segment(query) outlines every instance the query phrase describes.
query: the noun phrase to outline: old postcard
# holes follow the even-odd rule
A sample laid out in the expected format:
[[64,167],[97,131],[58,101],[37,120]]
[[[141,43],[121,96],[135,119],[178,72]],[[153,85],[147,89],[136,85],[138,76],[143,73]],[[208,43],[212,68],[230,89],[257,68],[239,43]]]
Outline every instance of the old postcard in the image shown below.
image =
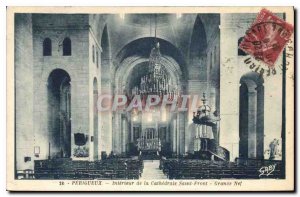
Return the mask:
[[294,30],[294,7],[7,7],[7,190],[14,191],[294,191],[294,186]]

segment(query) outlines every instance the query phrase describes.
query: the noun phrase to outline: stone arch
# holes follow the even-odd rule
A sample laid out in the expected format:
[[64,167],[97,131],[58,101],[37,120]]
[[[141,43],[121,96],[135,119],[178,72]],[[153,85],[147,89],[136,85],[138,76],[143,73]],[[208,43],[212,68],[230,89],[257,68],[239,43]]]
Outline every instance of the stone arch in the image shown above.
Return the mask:
[[102,55],[101,56],[101,62],[103,62],[110,59],[110,44],[108,30],[107,24],[106,24],[103,29],[101,40]]
[[[199,15],[197,15],[194,25],[191,37],[190,44],[189,53],[190,65],[191,69],[188,69],[192,71],[188,74],[190,79],[194,79],[207,80],[207,53],[206,55],[207,49],[207,37],[203,22],[202,21]],[[199,70],[199,73],[193,71],[195,70]]]
[[263,84],[264,82],[261,76],[253,71],[242,76],[240,80],[240,93],[239,116],[239,134],[240,138],[239,145],[239,157],[246,158],[251,158],[264,159],[264,96],[264,88]]
[[[145,58],[137,56],[131,56],[133,57],[126,58],[121,64],[116,72],[114,80],[114,87],[115,93],[125,93],[124,90],[126,90],[127,86],[126,82],[128,77],[129,77],[130,73],[135,66],[144,62],[148,62],[148,58]],[[175,85],[177,85],[180,91],[184,89],[179,85],[182,85],[182,73],[179,64],[171,57],[162,57],[162,63],[166,68],[171,78]]]
[[102,93],[108,93],[110,89],[110,85],[111,73],[111,57],[110,52],[111,54],[110,47],[110,41],[109,39],[108,28],[106,24],[103,29],[101,40],[101,73],[103,73],[101,76],[101,85]]
[[[131,77],[131,71],[137,66],[143,63],[148,63],[149,59],[148,56],[146,57],[138,55],[133,55],[125,58],[116,68],[114,79],[114,94],[127,94],[126,90],[128,89],[127,79]],[[126,149],[126,145],[129,141],[126,136],[127,136],[129,131],[128,126],[129,120],[127,115],[123,113],[124,114],[115,112],[113,118],[113,131],[121,131],[114,134],[114,145],[118,144],[122,147],[114,146],[114,150],[119,153],[127,151]],[[164,65],[174,85],[177,85],[179,92],[184,93],[185,89],[183,87],[184,75],[178,62],[174,58],[169,56],[163,55],[161,60],[161,64]],[[179,138],[174,141],[176,135],[173,133],[180,133],[175,127],[170,128],[169,132],[173,134],[171,139],[171,134],[169,134],[170,141],[172,141],[172,145],[170,144],[173,148],[175,152],[182,153],[184,152],[184,145],[179,149],[178,143],[184,143],[184,135],[182,135],[180,141]],[[173,123],[175,121],[176,125],[184,125],[183,120],[184,120],[183,115],[178,113],[171,115],[172,117],[170,121]],[[176,119],[179,114],[181,118]],[[180,132],[185,133],[181,129]]]
[[206,52],[207,46],[207,41],[206,32],[202,21],[199,15],[198,15],[195,20],[195,21],[192,33],[191,39],[190,52],[190,56],[204,54],[205,56]]
[[55,157],[71,157],[71,83],[70,85],[71,80],[70,76],[65,70],[61,69],[53,69],[48,78],[48,113],[48,123],[49,141],[51,149],[51,155]]
[[[184,57],[178,48],[168,41],[160,38],[148,37],[144,37],[132,41],[128,43],[117,53],[112,70],[114,74],[113,78],[113,86],[114,94],[126,94],[127,84],[127,80],[130,76],[131,71],[138,65],[142,63],[147,63],[149,60],[150,53],[156,42],[160,43],[161,62],[166,68],[174,85],[177,85],[179,93],[183,94],[187,93],[186,83],[188,79],[187,65]],[[186,112],[177,112],[170,114],[169,123],[169,139],[171,143],[169,146],[170,150],[182,155],[185,151],[185,126]],[[126,117],[131,117],[122,112],[114,112],[113,117],[113,150],[118,153],[122,153],[126,152],[126,145],[128,142],[126,137],[129,130],[127,126],[129,124],[123,124]]]
[[187,79],[187,68],[185,60],[183,56],[177,47],[176,47],[171,43],[163,39],[159,38],[150,37],[143,37],[130,42],[121,49],[116,56],[116,60],[114,63],[115,67],[114,69],[116,70],[121,66],[123,61],[127,58],[129,58],[133,56],[140,56],[140,57],[148,59],[150,54],[151,49],[155,46],[154,45],[155,41],[158,41],[160,44],[160,51],[163,57],[171,57],[180,67],[183,79]]

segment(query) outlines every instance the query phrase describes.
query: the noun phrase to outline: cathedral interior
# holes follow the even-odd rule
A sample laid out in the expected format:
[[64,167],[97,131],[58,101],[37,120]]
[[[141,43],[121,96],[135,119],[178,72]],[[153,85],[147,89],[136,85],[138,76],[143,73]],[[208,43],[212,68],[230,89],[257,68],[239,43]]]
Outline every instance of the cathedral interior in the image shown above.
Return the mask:
[[[182,179],[201,178],[260,178],[256,167],[262,163],[283,166],[282,135],[282,79],[279,74],[266,79],[251,70],[244,62],[246,54],[237,47],[256,14],[241,15],[237,14],[211,14],[205,13],[193,14],[35,14],[15,14],[15,118],[15,173],[16,178],[55,179],[124,179],[157,178]],[[163,109],[154,105],[149,111],[140,110],[135,106],[129,111],[125,109],[98,111],[99,99],[101,95],[110,95],[112,99],[104,99],[100,103],[109,106],[120,94],[131,100],[138,94],[144,101],[150,94],[162,98],[165,94],[168,102]],[[170,110],[172,101],[183,95],[200,98],[194,102],[188,98],[186,110]],[[285,176],[280,167],[270,178]]]

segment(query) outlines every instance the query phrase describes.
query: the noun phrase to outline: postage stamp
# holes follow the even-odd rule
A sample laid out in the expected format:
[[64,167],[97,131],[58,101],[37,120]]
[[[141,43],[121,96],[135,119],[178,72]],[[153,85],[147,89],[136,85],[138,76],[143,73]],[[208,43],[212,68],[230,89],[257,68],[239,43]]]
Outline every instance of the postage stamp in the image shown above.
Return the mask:
[[292,7],[197,7],[7,7],[7,190],[12,191],[290,191],[294,190],[294,40],[293,35],[294,11]]
[[293,33],[293,26],[282,19],[278,17],[266,9],[262,9],[253,23],[247,32],[243,40],[240,44],[239,47],[247,53],[252,55],[257,59],[262,61],[271,67],[272,67],[279,56],[283,50],[286,44],[292,35]]

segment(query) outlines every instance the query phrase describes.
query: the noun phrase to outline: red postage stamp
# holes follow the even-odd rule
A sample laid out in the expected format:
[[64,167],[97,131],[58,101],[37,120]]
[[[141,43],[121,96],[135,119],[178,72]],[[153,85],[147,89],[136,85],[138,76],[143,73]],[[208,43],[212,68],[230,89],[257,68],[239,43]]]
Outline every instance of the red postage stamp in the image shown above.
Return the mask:
[[266,9],[262,9],[258,15],[256,19],[247,32],[242,42],[240,43],[239,48],[251,55],[267,64],[270,67],[272,67],[283,50],[286,44],[292,35],[293,33],[294,27],[272,13]]

